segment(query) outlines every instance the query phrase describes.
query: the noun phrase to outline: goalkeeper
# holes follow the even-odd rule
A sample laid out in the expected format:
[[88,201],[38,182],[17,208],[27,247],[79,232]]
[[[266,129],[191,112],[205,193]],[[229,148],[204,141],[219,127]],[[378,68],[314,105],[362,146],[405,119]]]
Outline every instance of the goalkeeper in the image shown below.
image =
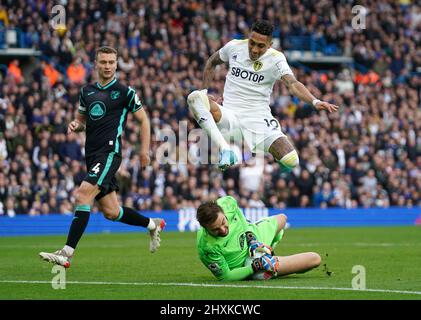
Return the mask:
[[[275,256],[272,249],[282,239],[287,217],[283,214],[264,218],[255,223],[249,223],[245,218],[235,199],[229,195],[200,205],[197,211],[197,219],[201,226],[197,234],[197,244],[200,260],[213,274],[219,280],[242,280],[250,278],[255,273],[262,271],[271,272],[275,277],[294,273],[302,273],[320,265],[321,259],[319,254],[311,252],[301,253],[289,256]],[[247,257],[252,257],[251,265],[245,264]],[[257,252],[261,253],[259,257],[255,256]]]

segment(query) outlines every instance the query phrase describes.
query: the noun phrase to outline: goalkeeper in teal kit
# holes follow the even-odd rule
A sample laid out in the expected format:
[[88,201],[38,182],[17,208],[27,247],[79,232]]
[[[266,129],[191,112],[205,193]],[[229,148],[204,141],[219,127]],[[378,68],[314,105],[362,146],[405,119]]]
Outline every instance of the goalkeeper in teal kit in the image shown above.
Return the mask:
[[[197,244],[200,260],[213,274],[219,280],[229,280],[234,281],[248,279],[267,279],[277,276],[281,276],[294,273],[302,273],[320,265],[321,259],[319,254],[311,252],[301,253],[288,256],[275,256],[273,249],[282,238],[287,217],[283,214],[264,218],[254,223],[247,222],[235,199],[229,195],[210,202],[200,205],[197,211],[197,219],[201,226],[197,235]],[[259,273],[262,277],[256,277]]]

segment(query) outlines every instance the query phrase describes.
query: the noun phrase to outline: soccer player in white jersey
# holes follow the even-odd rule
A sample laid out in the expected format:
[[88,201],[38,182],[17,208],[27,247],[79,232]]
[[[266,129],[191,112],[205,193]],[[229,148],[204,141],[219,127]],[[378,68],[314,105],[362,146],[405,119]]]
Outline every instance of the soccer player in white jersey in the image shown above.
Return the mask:
[[[338,110],[338,106],[320,100],[313,96],[305,86],[295,78],[293,73],[289,66],[283,53],[271,48],[273,27],[268,21],[260,20],[253,24],[249,38],[244,40],[233,40],[217,51],[209,58],[204,69],[203,82],[203,89],[194,91],[188,96],[188,105],[198,123],[207,133],[220,149],[219,167],[223,170],[237,162],[237,158],[226,140],[233,137],[236,142],[239,136],[245,140],[249,148],[254,152],[262,151],[271,153],[284,171],[290,171],[299,164],[298,154],[286,136],[281,130],[279,123],[273,116],[269,106],[271,92],[276,81],[281,80],[287,87],[291,95],[297,96],[301,100],[312,105],[318,110],[333,112]],[[207,89],[211,85],[215,72],[216,66],[227,62],[229,68],[225,83],[223,97],[223,105],[218,105],[213,97],[207,95]]]

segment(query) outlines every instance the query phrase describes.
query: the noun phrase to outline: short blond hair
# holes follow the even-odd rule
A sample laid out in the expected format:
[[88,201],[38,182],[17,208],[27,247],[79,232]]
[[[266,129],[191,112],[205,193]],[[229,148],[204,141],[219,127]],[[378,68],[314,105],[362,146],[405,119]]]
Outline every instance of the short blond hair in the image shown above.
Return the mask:
[[116,49],[112,47],[108,46],[102,46],[96,50],[95,59],[97,59],[99,53],[114,54],[117,56],[118,56],[118,53]]

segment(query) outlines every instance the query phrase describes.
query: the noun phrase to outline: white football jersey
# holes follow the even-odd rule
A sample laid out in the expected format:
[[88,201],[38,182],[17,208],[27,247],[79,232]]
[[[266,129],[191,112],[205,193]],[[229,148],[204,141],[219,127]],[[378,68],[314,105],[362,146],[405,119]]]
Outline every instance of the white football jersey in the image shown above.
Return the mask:
[[228,108],[236,112],[245,112],[249,111],[255,113],[270,113],[270,96],[272,92],[275,81],[287,74],[294,75],[285,58],[284,54],[270,47],[259,59],[254,61],[250,59],[248,47],[248,39],[243,40],[232,40],[219,50],[220,59],[229,64],[229,69],[226,78],[223,97],[223,106]]

